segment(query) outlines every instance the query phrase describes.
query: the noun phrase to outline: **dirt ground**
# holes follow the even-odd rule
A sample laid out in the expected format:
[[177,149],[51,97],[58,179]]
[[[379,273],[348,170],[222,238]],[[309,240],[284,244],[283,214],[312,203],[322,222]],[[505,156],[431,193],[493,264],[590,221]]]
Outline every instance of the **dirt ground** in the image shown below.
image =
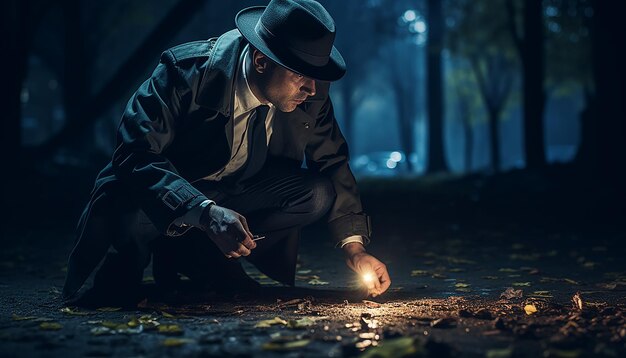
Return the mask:
[[[261,291],[233,296],[179,294],[166,300],[149,295],[135,310],[121,310],[117,307],[103,307],[96,310],[63,306],[59,300],[67,256],[73,239],[72,226],[51,220],[40,227],[5,232],[5,248],[0,255],[0,357],[44,356],[262,356],[397,357],[404,356],[519,357],[573,357],[602,356],[617,357],[626,355],[626,267],[621,214],[608,218],[605,213],[615,211],[604,200],[594,201],[585,196],[585,206],[571,206],[582,199],[568,191],[545,198],[551,183],[534,192],[519,192],[508,178],[507,185],[473,180],[442,184],[425,184],[407,194],[402,183],[392,186],[380,182],[363,183],[363,199],[373,218],[375,236],[369,250],[387,264],[393,281],[389,292],[375,299],[368,298],[358,279],[346,268],[340,251],[333,248],[322,225],[306,229],[301,245],[296,288],[280,286],[246,264],[249,274],[264,285]],[[148,293],[153,284],[149,270],[143,279]]]

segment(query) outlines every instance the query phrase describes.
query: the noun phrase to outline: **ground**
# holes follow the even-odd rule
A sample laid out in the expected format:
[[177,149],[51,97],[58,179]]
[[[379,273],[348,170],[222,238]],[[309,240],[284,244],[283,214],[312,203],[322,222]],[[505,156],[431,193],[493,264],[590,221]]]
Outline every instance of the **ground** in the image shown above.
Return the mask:
[[[346,267],[340,250],[334,249],[322,224],[306,229],[301,245],[296,288],[282,287],[247,266],[251,275],[265,286],[260,292],[230,296],[180,294],[165,301],[151,296],[129,311],[107,306],[96,310],[64,306],[59,299],[67,256],[73,240],[72,227],[68,220],[46,219],[38,225],[17,225],[4,232],[6,246],[0,255],[0,356],[315,356],[372,356],[553,357],[624,356],[626,350],[626,265],[624,255],[623,203],[598,184],[570,180],[570,169],[562,169],[550,174],[521,172],[493,177],[411,179],[391,181],[361,181],[363,201],[371,214],[374,227],[373,242],[368,249],[388,265],[393,282],[389,292],[374,299],[367,297],[357,278]],[[148,290],[152,284],[149,270],[144,279]]]

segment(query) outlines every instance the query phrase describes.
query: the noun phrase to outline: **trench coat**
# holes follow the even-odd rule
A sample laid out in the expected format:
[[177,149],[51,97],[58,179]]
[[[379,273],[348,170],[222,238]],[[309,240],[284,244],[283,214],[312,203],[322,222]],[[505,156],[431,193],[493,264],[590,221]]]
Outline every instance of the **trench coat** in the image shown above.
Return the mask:
[[[233,85],[240,55],[247,43],[238,30],[231,30],[216,38],[182,44],[164,52],[150,78],[143,83],[129,101],[122,117],[117,136],[117,146],[111,161],[98,175],[88,203],[78,223],[76,240],[68,262],[68,270],[63,292],[65,298],[75,295],[105,255],[119,231],[111,230],[111,223],[120,213],[140,209],[163,236],[182,236],[189,227],[177,226],[175,219],[182,217],[186,212],[208,198],[193,185],[197,182],[224,167],[230,158],[233,133]],[[329,83],[317,82],[317,93],[288,114],[276,110],[268,154],[306,164],[308,168],[328,177],[334,185],[336,198],[327,216],[329,231],[337,243],[350,235],[362,235],[368,242],[370,235],[369,218],[363,211],[355,180],[348,163],[349,157],[348,147],[336,121],[331,100],[328,95]],[[280,276],[279,281],[293,281]]]

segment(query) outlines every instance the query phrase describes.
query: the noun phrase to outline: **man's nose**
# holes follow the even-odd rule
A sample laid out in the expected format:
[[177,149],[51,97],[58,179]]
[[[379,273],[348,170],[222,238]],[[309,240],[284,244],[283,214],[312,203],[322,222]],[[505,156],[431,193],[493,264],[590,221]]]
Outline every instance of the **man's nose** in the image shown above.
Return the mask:
[[314,96],[316,93],[316,87],[315,80],[313,79],[307,79],[307,80],[303,85],[301,89],[309,96]]

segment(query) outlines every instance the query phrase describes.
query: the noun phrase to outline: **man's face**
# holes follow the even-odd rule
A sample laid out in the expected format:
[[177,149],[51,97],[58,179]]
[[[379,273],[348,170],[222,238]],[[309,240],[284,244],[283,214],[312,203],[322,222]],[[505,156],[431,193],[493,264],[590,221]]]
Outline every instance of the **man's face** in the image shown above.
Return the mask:
[[315,80],[295,73],[273,62],[266,57],[263,59],[259,59],[255,57],[255,63],[258,65],[259,61],[266,63],[258,77],[258,88],[262,95],[279,110],[283,112],[291,112],[308,97],[316,94],[316,87]]

